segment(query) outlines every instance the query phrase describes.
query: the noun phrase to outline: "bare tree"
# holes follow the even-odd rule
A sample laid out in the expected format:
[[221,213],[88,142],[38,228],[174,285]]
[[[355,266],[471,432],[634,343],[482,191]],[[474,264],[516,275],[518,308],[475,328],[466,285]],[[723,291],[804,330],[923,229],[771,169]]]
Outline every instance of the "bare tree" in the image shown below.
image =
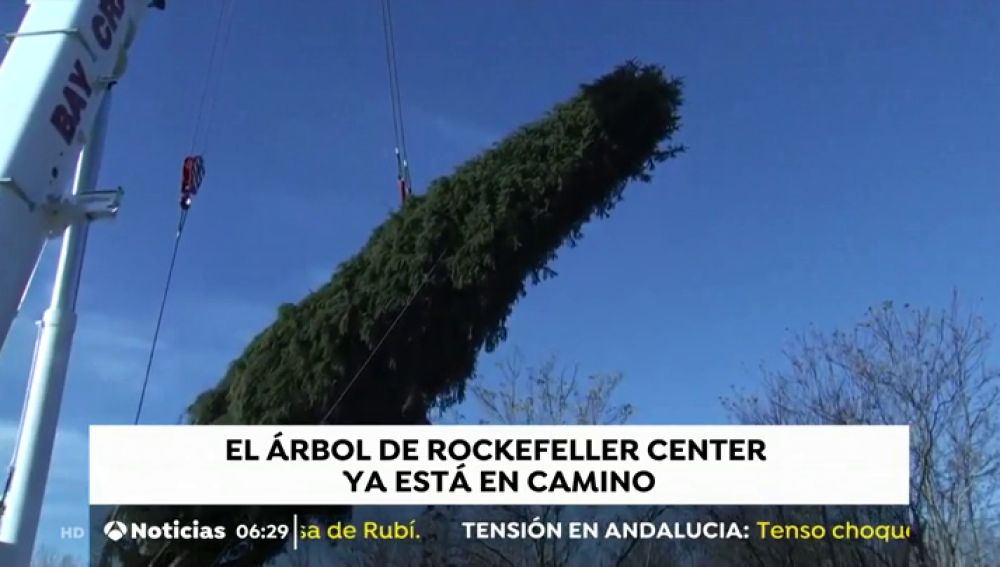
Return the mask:
[[528,366],[518,351],[498,364],[499,378],[495,384],[483,381],[482,377],[473,382],[471,391],[484,415],[479,421],[484,424],[523,425],[546,425],[569,424],[592,425],[620,425],[628,422],[634,413],[632,404],[615,404],[613,397],[623,378],[622,374],[594,374],[581,380],[578,368],[560,368],[556,357],[552,356],[536,368]]
[[[284,567],[333,564],[355,567],[374,567],[380,565],[435,567],[463,566],[474,567],[567,567],[572,565],[668,567],[678,563],[678,547],[671,542],[648,540],[635,541],[554,539],[550,540],[479,540],[467,538],[461,526],[463,520],[511,522],[530,522],[537,518],[544,522],[588,520],[656,522],[667,508],[661,506],[604,508],[577,506],[522,506],[454,507],[428,506],[420,512],[418,523],[421,539],[417,542],[398,541],[388,546],[384,542],[357,540],[333,546],[315,545],[316,553],[311,558],[302,554],[302,549],[288,554],[274,565]],[[622,374],[599,374],[583,376],[576,367],[561,367],[556,357],[550,357],[538,366],[529,366],[518,352],[498,363],[498,374],[478,377],[471,384],[472,417],[454,411],[436,417],[435,423],[469,423],[513,425],[615,425],[627,423],[635,413],[632,404],[616,402],[617,389],[623,380]]]
[[[302,551],[289,553],[275,564],[284,567],[333,564],[357,567],[372,567],[380,565],[399,565],[491,567],[497,565],[559,567],[575,564],[600,565],[630,565],[627,560],[641,546],[616,541],[600,542],[602,549],[588,549],[578,540],[508,540],[496,542],[467,539],[459,523],[465,518],[531,522],[535,517],[550,523],[566,519],[567,508],[559,506],[504,506],[471,508],[430,506],[420,512],[421,540],[415,545],[411,542],[393,542],[392,546],[375,541],[358,540],[316,551],[321,555],[305,556]],[[602,374],[582,377],[576,368],[561,368],[553,356],[537,367],[528,366],[519,352],[498,363],[498,374],[494,377],[476,376],[470,390],[477,419],[471,419],[455,411],[437,417],[435,423],[468,423],[516,425],[525,424],[625,424],[634,412],[632,405],[615,403],[614,394],[623,377],[619,374]],[[661,513],[661,508],[630,509],[632,520],[654,519]],[[592,508],[574,507],[572,511],[586,519],[593,519]],[[593,562],[596,552],[604,553],[604,561]],[[654,565],[668,565],[659,561]]]
[[79,558],[70,554],[65,554],[44,546],[39,546],[32,555],[31,567],[83,567],[86,563]]
[[[997,551],[1000,518],[1000,404],[1000,372],[987,362],[991,333],[980,316],[962,311],[956,293],[949,308],[939,311],[894,305],[891,301],[870,309],[854,329],[826,334],[814,331],[796,336],[785,352],[788,367],[778,371],[764,371],[763,391],[758,394],[739,393],[723,402],[731,414],[740,422],[770,424],[908,424],[911,428],[911,505],[902,518],[912,526],[913,536],[902,552],[869,548],[864,550],[825,546],[810,553],[824,553],[827,564],[871,564],[974,567],[996,564],[986,559]],[[840,511],[829,508],[810,512],[814,514],[858,514],[857,510]],[[866,514],[891,514],[885,510],[865,510]]]
[[[616,403],[615,394],[624,377],[620,374],[596,374],[582,377],[578,368],[561,368],[556,357],[550,357],[537,367],[528,366],[519,352],[498,363],[499,376],[492,381],[479,377],[472,383],[471,392],[480,414],[477,421],[482,424],[523,425],[616,425],[628,423],[634,412],[633,405]],[[630,565],[636,551],[643,548],[637,542],[593,541],[558,539],[482,541],[468,540],[454,529],[464,515],[480,520],[487,516],[496,521],[530,522],[534,519],[549,522],[596,519],[599,511],[594,507],[532,506],[496,506],[485,512],[481,509],[438,508],[431,511],[437,515],[436,541],[425,551],[425,563],[435,565],[487,565],[564,567],[570,565]],[[663,513],[663,507],[625,508],[626,512],[605,519],[610,520],[654,521]],[[656,565],[668,565],[661,550],[655,553]],[[450,422],[466,422],[465,416],[451,416]],[[642,549],[650,557],[655,556],[652,550]]]

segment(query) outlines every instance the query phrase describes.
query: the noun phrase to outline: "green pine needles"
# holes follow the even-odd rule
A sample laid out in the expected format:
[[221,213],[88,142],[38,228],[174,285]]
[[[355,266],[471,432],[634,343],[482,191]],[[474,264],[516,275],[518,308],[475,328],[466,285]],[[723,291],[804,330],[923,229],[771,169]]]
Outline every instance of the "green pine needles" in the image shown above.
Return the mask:
[[[606,216],[620,199],[628,181],[647,180],[655,165],[683,151],[679,146],[665,146],[680,125],[681,81],[666,77],[660,68],[630,62],[580,89],[577,95],[429,187],[425,195],[413,197],[376,230],[363,250],[341,265],[329,282],[297,304],[281,306],[276,321],[251,341],[216,387],[201,394],[189,408],[188,421],[193,424],[423,424],[430,409],[460,402],[481,349],[492,350],[506,338],[505,322],[529,280],[535,283],[554,274],[546,267],[564,243],[574,244],[580,239],[582,226],[595,215]],[[172,565],[235,565],[255,565],[280,552],[283,542],[260,542],[226,550],[233,542],[175,542],[162,551]],[[119,511],[126,517],[198,518],[203,523],[220,523],[284,521],[294,512],[307,517],[334,517],[346,510],[251,508],[229,509],[160,508],[144,511],[132,507]],[[111,553],[135,559],[153,552],[121,546]]]
[[660,69],[631,62],[581,89],[581,93],[445,177],[432,182],[425,195],[413,197],[374,232],[365,248],[338,268],[332,280],[297,304],[281,306],[277,320],[253,340],[216,388],[202,394],[190,408],[189,421],[196,424],[393,424],[422,422],[431,406],[445,406],[460,401],[480,350],[494,348],[506,338],[505,322],[530,277],[534,283],[553,274],[546,267],[563,243],[576,244],[582,227],[594,214],[605,217],[618,201],[628,180],[646,180],[653,165],[677,154],[681,147],[659,148],[676,130],[681,99],[680,82],[666,78]]

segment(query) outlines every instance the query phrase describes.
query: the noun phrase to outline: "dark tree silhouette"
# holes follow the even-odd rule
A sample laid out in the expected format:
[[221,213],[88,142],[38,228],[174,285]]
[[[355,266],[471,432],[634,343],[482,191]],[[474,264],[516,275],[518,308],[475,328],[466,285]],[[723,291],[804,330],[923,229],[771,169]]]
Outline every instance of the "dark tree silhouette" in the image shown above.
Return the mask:
[[[535,283],[554,274],[547,266],[563,243],[577,243],[583,224],[596,215],[607,216],[631,180],[647,180],[653,167],[683,150],[676,146],[661,147],[679,127],[681,81],[666,77],[660,68],[631,62],[584,86],[577,95],[429,187],[425,195],[413,197],[376,230],[360,252],[340,266],[331,281],[296,304],[283,304],[274,323],[253,339],[216,387],[200,395],[188,410],[191,424],[421,424],[431,408],[445,408],[462,400],[466,382],[473,373],[478,352],[493,349],[506,338],[505,322],[530,279]],[[135,558],[161,553],[157,565],[257,565],[280,551],[285,542],[264,542],[223,551],[218,541],[175,542],[168,549],[132,550]],[[119,509],[119,515],[154,514],[165,518],[198,517],[201,522],[234,524],[241,518],[263,523],[297,513],[326,520],[347,510],[289,508],[191,509],[160,509],[154,510]],[[115,549],[124,554],[126,546],[115,544]]]

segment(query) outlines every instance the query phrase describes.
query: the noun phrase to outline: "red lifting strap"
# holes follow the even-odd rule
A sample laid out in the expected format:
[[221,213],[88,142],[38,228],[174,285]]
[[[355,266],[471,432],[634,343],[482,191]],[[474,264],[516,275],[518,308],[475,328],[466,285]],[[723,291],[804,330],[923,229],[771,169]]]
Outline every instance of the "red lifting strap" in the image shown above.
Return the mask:
[[184,159],[182,167],[181,191],[180,205],[183,210],[187,210],[190,206],[193,198],[197,193],[205,174],[204,161],[201,156],[189,156]]

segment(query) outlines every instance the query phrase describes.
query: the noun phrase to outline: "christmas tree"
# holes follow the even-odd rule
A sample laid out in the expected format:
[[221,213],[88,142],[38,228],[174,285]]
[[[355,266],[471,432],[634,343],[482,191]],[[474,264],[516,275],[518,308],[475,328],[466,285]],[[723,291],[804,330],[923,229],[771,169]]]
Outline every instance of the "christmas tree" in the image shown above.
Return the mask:
[[[619,201],[628,182],[648,179],[653,167],[683,150],[667,144],[680,124],[681,84],[657,67],[630,62],[580,89],[578,94],[457,169],[452,175],[433,181],[424,195],[413,196],[372,234],[366,246],[339,267],[329,282],[296,304],[282,305],[275,322],[254,338],[216,386],[200,395],[188,409],[190,424],[424,424],[432,408],[460,402],[480,351],[495,349],[506,337],[505,321],[527,286],[555,274],[547,267],[563,244],[576,245],[584,224],[594,216],[606,216]],[[162,551],[163,564],[182,565],[234,565],[257,565],[281,551],[284,541],[254,542],[235,547],[235,536],[229,541],[173,541],[167,549],[144,550],[116,544],[106,551],[136,560]],[[117,516],[137,518],[196,518],[203,524],[286,522],[292,513],[329,520],[346,510],[289,508],[160,508],[150,510],[120,509]]]

